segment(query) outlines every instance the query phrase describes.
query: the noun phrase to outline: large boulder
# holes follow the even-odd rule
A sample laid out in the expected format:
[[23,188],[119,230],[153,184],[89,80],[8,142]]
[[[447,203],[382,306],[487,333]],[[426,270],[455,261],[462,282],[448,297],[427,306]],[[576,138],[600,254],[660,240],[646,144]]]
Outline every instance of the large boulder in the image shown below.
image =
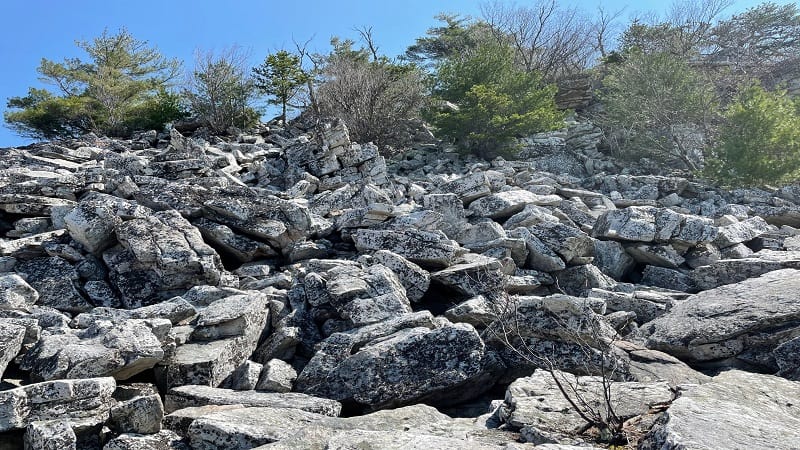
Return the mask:
[[33,422],[60,419],[87,420],[99,425],[107,420],[113,404],[112,395],[116,387],[115,379],[108,377],[102,378],[88,378],[76,380],[61,380],[32,384],[10,390],[0,391],[0,432],[24,428]]
[[412,262],[427,267],[446,267],[452,264],[459,248],[458,244],[450,240],[442,231],[432,232],[412,229],[390,230],[382,230],[360,229],[352,236],[358,250],[363,252],[367,251],[388,250],[400,255]]
[[639,448],[645,450],[675,450],[692,448],[725,450],[737,448],[792,449],[797,447],[797,431],[800,424],[800,409],[795,405],[800,395],[800,384],[773,376],[730,370],[717,376],[710,382],[690,388],[674,401],[664,415],[642,441]]
[[464,323],[452,324],[448,323],[433,329],[423,327],[403,328],[377,339],[373,340],[365,335],[336,333],[327,338],[309,363],[299,375],[295,388],[306,393],[358,404],[371,409],[380,409],[427,401],[439,403],[456,403],[476,396],[491,387],[490,359],[478,334],[472,326]]
[[657,349],[689,361],[700,362],[735,358],[774,371],[778,370],[771,353],[774,348],[800,331],[797,324],[800,319],[800,305],[795,297],[800,285],[800,270],[784,269],[770,272],[759,277],[701,292],[675,304],[669,312],[641,326],[648,348]]
[[[578,377],[568,373],[538,369],[531,376],[514,381],[507,389],[505,399],[500,411],[501,419],[514,429],[520,429],[523,438],[536,444],[551,442],[570,442],[574,434],[587,424],[581,414],[591,417],[598,417],[608,420],[614,415],[623,421],[647,413],[653,406],[666,404],[673,400],[673,392],[666,382],[641,383],[637,382],[611,382],[607,391],[602,376]],[[559,384],[564,387],[563,391],[559,388]],[[582,410],[576,410],[576,406]]]

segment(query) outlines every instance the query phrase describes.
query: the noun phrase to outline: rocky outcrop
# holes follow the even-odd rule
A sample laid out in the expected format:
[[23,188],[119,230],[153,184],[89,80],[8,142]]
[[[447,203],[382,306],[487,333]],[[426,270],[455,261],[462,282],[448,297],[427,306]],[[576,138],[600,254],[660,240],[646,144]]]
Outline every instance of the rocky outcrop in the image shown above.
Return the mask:
[[[800,249],[798,189],[722,191],[685,177],[649,174],[641,165],[625,167],[598,151],[599,130],[577,115],[565,129],[521,140],[525,159],[483,161],[428,144],[387,161],[373,144],[352,143],[343,123],[267,125],[250,134],[225,137],[148,132],[128,141],[94,137],[3,150],[0,166],[0,380],[0,419],[9,418],[0,440],[29,447],[138,448],[298,447],[306,442],[326,446],[504,448],[521,435],[527,441],[585,445],[587,436],[564,437],[581,424],[543,374],[555,368],[590,398],[596,375],[609,372],[621,409],[643,434],[672,396],[666,391],[709,381],[697,368],[734,366],[798,379],[798,317],[792,302]],[[488,398],[511,384],[504,407]],[[428,404],[472,419],[452,419],[421,405]],[[588,100],[575,91],[562,99],[576,104]]]
[[695,448],[722,449],[759,447],[764,448],[787,449],[794,448],[797,425],[800,421],[800,413],[795,403],[800,391],[800,384],[773,376],[731,370],[716,376],[711,382],[689,388],[676,399],[639,447],[645,449],[672,449]]

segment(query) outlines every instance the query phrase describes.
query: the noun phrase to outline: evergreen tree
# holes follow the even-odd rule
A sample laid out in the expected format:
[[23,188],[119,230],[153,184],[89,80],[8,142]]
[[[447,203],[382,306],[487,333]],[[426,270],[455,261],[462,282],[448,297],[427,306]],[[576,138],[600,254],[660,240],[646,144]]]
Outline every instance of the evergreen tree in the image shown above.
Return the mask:
[[269,103],[281,106],[281,122],[286,123],[286,114],[289,103],[307,83],[310,77],[302,68],[300,57],[284,50],[269,55],[261,65],[252,69],[255,87],[263,93],[271,97]]
[[[38,70],[43,80],[55,86],[59,93],[31,88],[27,96],[10,98],[7,105],[12,110],[5,113],[5,121],[21,135],[45,138],[72,136],[90,131],[113,136],[127,136],[142,120],[141,114],[155,114],[151,119],[158,119],[160,126],[183,115],[174,96],[166,95],[170,82],[179,74],[181,63],[176,59],[167,59],[145,41],[138,41],[124,27],[116,35],[106,32],[91,41],[79,41],[75,43],[89,55],[88,62],[74,57],[57,63],[43,58]],[[154,106],[157,101],[166,101],[166,105]],[[145,120],[150,125],[154,120]]]

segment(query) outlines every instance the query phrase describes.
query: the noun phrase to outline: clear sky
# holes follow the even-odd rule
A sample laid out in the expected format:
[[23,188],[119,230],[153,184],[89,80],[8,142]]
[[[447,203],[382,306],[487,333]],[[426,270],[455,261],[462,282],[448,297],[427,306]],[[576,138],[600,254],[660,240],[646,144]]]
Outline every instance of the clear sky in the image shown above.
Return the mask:
[[[74,40],[89,40],[101,34],[106,27],[112,33],[125,26],[135,37],[158,47],[164,55],[183,59],[185,68],[191,68],[194,50],[220,50],[232,45],[238,45],[250,52],[252,65],[260,63],[269,52],[284,48],[293,48],[293,39],[302,42],[314,37],[311,49],[327,52],[329,37],[357,38],[354,27],[371,26],[381,52],[390,56],[399,55],[430,27],[438,23],[433,17],[440,12],[479,16],[480,0],[282,0],[204,0],[184,1],[162,0],[2,0],[0,14],[0,110],[4,111],[7,98],[14,96],[24,96],[30,86],[42,87],[35,71],[42,57],[58,61],[68,57],[86,57],[74,44]],[[603,8],[611,12],[624,8],[623,20],[647,11],[662,11],[668,3],[664,1],[602,0]],[[0,125],[0,147],[22,145],[29,142]],[[565,4],[575,5],[589,12],[595,11],[601,0],[561,0]],[[761,2],[755,0],[738,0],[727,12],[738,12]]]

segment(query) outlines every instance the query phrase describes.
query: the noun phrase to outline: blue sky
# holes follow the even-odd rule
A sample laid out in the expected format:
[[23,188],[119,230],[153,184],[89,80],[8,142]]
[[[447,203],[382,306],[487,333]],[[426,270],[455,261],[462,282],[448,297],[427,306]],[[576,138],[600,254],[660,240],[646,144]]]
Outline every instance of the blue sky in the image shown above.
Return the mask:
[[[185,68],[191,68],[194,50],[220,50],[232,45],[238,45],[250,52],[252,65],[260,63],[269,52],[282,48],[293,48],[293,39],[303,42],[313,37],[312,49],[326,52],[330,36],[336,35],[347,38],[357,37],[354,27],[371,26],[382,53],[395,57],[430,27],[438,24],[433,16],[440,12],[479,16],[480,0],[295,0],[273,1],[259,0],[132,1],[110,0],[3,0],[0,10],[0,53],[3,63],[0,72],[0,110],[4,111],[8,97],[25,95],[29,86],[43,86],[37,79],[36,69],[42,57],[58,61],[64,58],[85,56],[74,44],[75,40],[89,40],[101,34],[106,27],[113,32],[124,26],[136,37],[158,47],[164,55],[183,59]],[[602,0],[603,9],[614,11],[624,8],[624,19],[645,11],[661,11],[667,3],[660,1]],[[0,125],[0,147],[22,145],[29,142]],[[594,11],[601,0],[576,1],[561,1],[590,11]],[[738,12],[761,2],[752,0],[739,0],[727,12]]]

